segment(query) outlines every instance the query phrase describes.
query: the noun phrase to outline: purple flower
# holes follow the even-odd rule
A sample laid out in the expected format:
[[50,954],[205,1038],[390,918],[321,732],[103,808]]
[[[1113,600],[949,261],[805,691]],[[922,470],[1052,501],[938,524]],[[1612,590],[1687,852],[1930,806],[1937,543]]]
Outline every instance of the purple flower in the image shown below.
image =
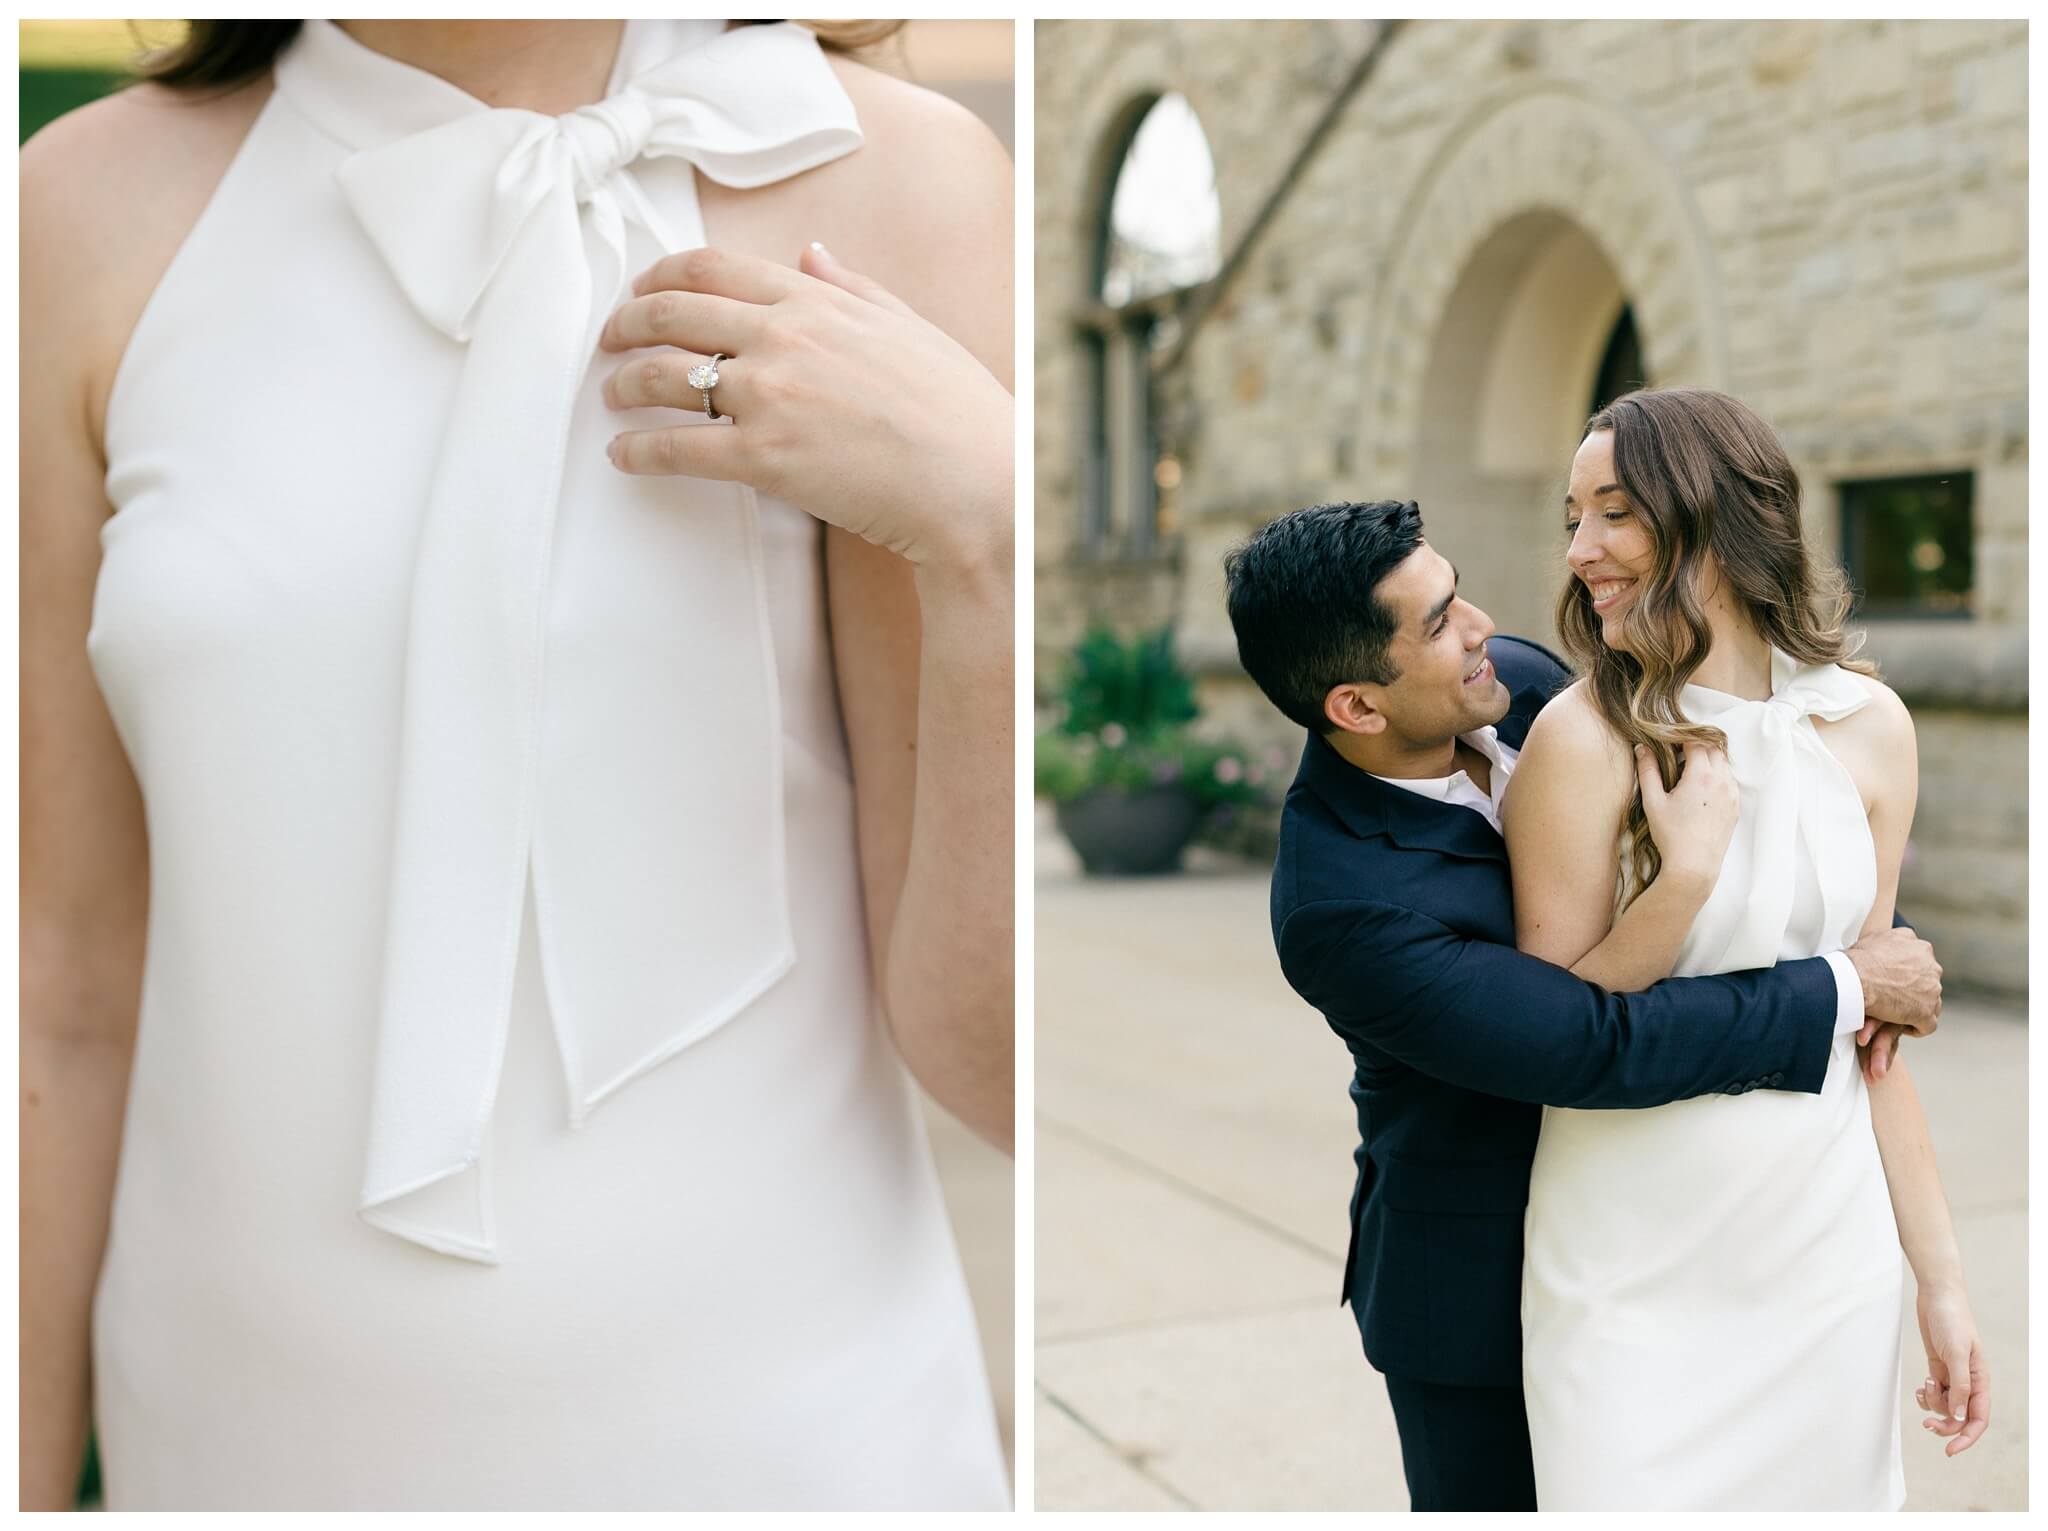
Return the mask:
[[1225,756],[1216,762],[1213,773],[1217,781],[1226,785],[1234,784],[1244,777],[1243,763],[1233,756]]
[[1170,785],[1180,780],[1182,773],[1182,764],[1176,760],[1165,760],[1153,767],[1152,779],[1155,785],[1163,786]]

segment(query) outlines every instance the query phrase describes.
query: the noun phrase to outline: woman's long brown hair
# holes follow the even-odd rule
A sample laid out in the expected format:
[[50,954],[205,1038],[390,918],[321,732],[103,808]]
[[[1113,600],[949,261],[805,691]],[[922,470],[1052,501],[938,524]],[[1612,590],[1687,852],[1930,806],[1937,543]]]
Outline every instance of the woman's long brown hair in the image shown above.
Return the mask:
[[[1858,659],[1843,626],[1852,598],[1840,568],[1814,559],[1802,535],[1800,479],[1771,426],[1735,398],[1707,389],[1644,389],[1622,395],[1590,418],[1581,437],[1611,430],[1616,480],[1651,536],[1653,567],[1621,622],[1626,648],[1608,647],[1586,583],[1569,576],[1555,614],[1560,635],[1604,720],[1626,745],[1651,748],[1667,788],[1675,782],[1687,742],[1726,747],[1722,730],[1686,720],[1678,705],[1679,693],[1708,654],[1712,637],[1698,589],[1703,557],[1710,554],[1742,615],[1765,641],[1802,665],[1835,663],[1872,675],[1876,667]],[[1626,898],[1633,899],[1655,879],[1661,865],[1637,789],[1624,814]]]
[[[300,20],[192,20],[186,37],[178,44],[143,58],[135,76],[169,87],[195,90],[238,85],[268,70],[276,58],[302,27]],[[896,34],[906,23],[900,20],[803,21],[827,50],[850,54],[872,47]],[[748,21],[747,25],[768,23]]]

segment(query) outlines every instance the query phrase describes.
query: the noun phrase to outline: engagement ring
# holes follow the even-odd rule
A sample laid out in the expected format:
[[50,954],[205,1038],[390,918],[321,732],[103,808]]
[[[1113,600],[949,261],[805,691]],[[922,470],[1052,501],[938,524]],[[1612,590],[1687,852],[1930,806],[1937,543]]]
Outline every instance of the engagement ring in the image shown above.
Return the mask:
[[712,391],[720,382],[719,363],[730,358],[726,353],[717,353],[708,363],[701,363],[689,369],[685,377],[689,385],[701,391],[704,408],[708,418],[715,420],[720,416],[713,402]]

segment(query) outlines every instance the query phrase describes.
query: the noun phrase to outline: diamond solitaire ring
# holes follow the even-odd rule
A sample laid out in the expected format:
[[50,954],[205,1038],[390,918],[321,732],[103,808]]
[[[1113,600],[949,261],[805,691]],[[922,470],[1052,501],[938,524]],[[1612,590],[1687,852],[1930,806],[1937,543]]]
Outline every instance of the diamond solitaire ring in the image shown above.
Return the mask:
[[706,415],[713,420],[719,419],[719,413],[713,402],[712,391],[720,382],[719,363],[730,358],[726,353],[718,353],[707,363],[701,363],[690,368],[686,375],[686,380],[691,387],[700,390]]

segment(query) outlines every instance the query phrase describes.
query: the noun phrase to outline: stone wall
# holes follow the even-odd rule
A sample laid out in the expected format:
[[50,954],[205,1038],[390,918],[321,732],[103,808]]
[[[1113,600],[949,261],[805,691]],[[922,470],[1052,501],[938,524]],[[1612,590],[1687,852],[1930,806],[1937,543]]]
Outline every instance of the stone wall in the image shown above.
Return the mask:
[[1287,731],[1237,672],[1221,598],[1220,554],[1269,517],[1321,499],[1418,498],[1433,537],[1502,628],[1544,638],[1562,569],[1561,486],[1605,337],[1624,301],[1632,305],[1652,382],[1717,386],[1744,398],[1779,429],[1806,483],[1809,533],[1823,554],[1838,550],[1840,480],[1963,468],[1975,473],[1975,619],[1873,627],[1870,646],[1922,718],[1923,804],[1901,902],[1933,930],[1956,977],[2005,990],[2024,987],[2027,406],[2027,37],[2025,22],[1419,22],[1406,25],[1288,196],[1167,387],[1197,430],[1183,449],[1178,536],[1149,564],[1105,567],[1077,558],[1077,351],[1064,316],[1085,300],[1090,233],[1108,183],[1114,126],[1149,95],[1179,89],[1198,111],[1215,158],[1230,250],[1374,32],[1367,22],[1043,22],[1037,27],[1037,550],[1039,662],[1044,674],[1090,613],[1130,623],[1173,618],[1220,725],[1271,743]]
[[2025,714],[1998,716],[1918,705],[1913,708],[1920,760],[1920,793],[1914,829],[1902,871],[1898,908],[1935,947],[1951,984],[2018,992],[2027,988],[2027,760]]

